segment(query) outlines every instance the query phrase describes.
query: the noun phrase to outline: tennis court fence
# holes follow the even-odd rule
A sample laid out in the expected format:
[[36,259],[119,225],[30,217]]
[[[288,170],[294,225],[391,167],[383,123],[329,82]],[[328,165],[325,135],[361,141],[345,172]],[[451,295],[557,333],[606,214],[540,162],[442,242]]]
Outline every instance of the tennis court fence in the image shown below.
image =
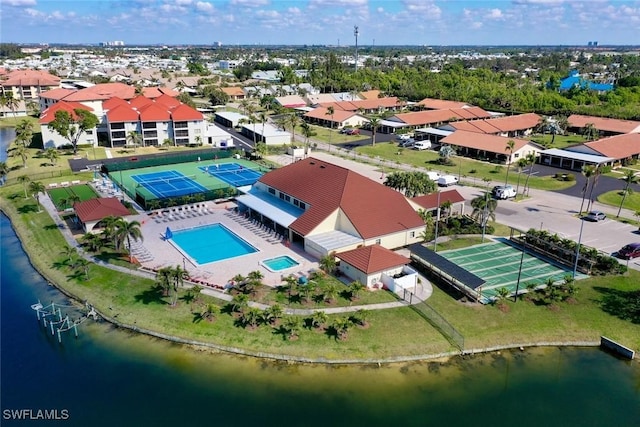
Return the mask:
[[235,152],[224,150],[216,151],[210,150],[200,150],[187,153],[182,153],[178,154],[172,153],[152,155],[145,155],[134,157],[123,158],[124,161],[105,164],[103,172],[110,173],[123,170],[127,170],[150,167],[193,162],[199,161],[230,158]]
[[409,307],[422,317],[441,333],[442,333],[449,342],[459,348],[461,351],[464,350],[464,336],[439,313],[425,301],[419,298],[409,290],[405,289],[404,292],[403,299],[411,304]]
[[217,188],[213,188],[206,191],[199,191],[189,194],[164,198],[160,198],[143,194],[137,188],[144,189],[144,187],[137,187],[133,195],[129,190],[126,190],[127,195],[134,200],[146,210],[153,209],[159,209],[164,208],[197,202],[201,202],[229,198],[237,195],[237,188],[224,185]]

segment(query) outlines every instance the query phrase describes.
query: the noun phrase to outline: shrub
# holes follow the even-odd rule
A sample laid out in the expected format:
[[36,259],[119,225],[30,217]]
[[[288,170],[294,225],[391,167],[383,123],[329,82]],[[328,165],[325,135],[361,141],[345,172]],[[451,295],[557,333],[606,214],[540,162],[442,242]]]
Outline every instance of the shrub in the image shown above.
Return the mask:
[[576,179],[574,174],[568,173],[570,174],[565,174],[563,178],[565,182],[566,181],[575,181],[575,179]]
[[601,173],[606,174],[606,173],[610,173],[612,171],[612,167],[610,165],[606,165],[601,168]]
[[470,171],[469,169],[469,174],[473,174],[477,173],[477,170],[475,169],[471,169]]

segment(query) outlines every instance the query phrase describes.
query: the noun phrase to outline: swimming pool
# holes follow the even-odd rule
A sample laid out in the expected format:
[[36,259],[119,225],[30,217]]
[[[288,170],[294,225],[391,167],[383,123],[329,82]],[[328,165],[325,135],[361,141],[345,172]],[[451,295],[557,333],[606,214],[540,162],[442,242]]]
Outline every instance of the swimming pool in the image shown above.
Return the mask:
[[294,267],[299,265],[299,263],[290,257],[285,255],[265,260],[261,262],[263,266],[272,272],[282,271],[283,270]]
[[258,250],[228,229],[221,224],[215,224],[179,231],[174,231],[171,240],[180,251],[198,264],[205,264],[245,255],[252,253],[259,251]]

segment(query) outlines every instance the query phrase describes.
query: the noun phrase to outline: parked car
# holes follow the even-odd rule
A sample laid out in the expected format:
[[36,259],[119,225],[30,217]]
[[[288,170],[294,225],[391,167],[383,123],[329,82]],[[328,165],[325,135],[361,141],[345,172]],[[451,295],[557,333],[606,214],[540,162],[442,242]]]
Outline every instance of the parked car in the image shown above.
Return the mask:
[[411,139],[413,139],[410,134],[400,134],[396,136],[396,139],[400,141],[405,141]]
[[415,140],[413,138],[409,138],[409,139],[404,140],[399,143],[399,146],[407,148],[411,148],[415,144]]
[[438,185],[441,186],[447,187],[448,186],[453,185],[458,183],[458,179],[456,176],[450,175],[444,175],[439,178],[437,182]]
[[602,212],[600,211],[590,211],[582,218],[594,222],[598,222],[606,219],[606,215]]
[[360,129],[354,128],[350,129],[345,133],[348,135],[360,135]]
[[430,149],[432,146],[431,142],[429,141],[418,141],[414,143],[413,148],[413,149],[420,150]]
[[508,185],[506,186],[500,186],[496,191],[494,195],[497,199],[505,200],[507,199],[516,197],[517,194],[515,189],[512,186]]
[[624,246],[617,252],[617,256],[623,259],[632,259],[640,256],[640,243],[631,243]]
[[345,127],[343,128],[338,132],[342,134],[347,134],[354,128]]
[[427,171],[426,174],[431,181],[437,182],[438,180],[441,176],[438,172],[431,171]]

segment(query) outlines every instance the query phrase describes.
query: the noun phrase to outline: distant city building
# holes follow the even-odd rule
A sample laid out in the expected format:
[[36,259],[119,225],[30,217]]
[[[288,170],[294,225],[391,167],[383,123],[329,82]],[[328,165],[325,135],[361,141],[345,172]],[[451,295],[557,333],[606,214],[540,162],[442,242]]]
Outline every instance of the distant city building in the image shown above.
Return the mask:
[[107,46],[124,46],[124,41],[108,41],[106,42],[101,42],[100,45],[104,47]]

